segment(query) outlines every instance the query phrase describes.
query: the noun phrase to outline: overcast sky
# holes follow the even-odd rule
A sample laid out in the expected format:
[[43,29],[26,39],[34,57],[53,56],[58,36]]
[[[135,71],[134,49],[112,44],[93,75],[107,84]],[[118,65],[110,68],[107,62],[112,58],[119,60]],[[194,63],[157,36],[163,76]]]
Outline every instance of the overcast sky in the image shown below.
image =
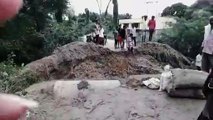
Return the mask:
[[[138,18],[144,15],[148,14],[149,16],[153,15],[157,15],[158,13],[162,12],[163,9],[175,3],[181,2],[184,4],[188,5],[192,5],[197,0],[151,0],[153,1],[157,1],[159,2],[154,2],[154,4],[146,4],[146,1],[149,1],[147,0],[118,0],[119,8],[119,12],[120,14],[125,13],[129,13],[133,15],[133,18]],[[70,0],[72,7],[74,8],[75,14],[83,13],[85,8],[87,8],[91,11],[95,12],[99,12],[98,6],[96,0]],[[104,12],[108,3],[109,0],[100,0],[98,1],[102,1],[102,12]],[[112,5],[110,5],[109,12],[110,13],[112,13]]]

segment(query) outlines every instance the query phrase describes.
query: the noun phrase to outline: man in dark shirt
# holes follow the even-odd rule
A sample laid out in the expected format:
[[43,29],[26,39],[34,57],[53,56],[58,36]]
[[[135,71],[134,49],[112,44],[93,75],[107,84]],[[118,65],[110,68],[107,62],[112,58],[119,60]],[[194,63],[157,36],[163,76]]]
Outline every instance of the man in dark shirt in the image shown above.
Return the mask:
[[123,50],[125,42],[124,41],[126,38],[126,26],[124,26],[123,29],[120,30],[120,33],[119,33],[122,39],[121,43],[121,47]]

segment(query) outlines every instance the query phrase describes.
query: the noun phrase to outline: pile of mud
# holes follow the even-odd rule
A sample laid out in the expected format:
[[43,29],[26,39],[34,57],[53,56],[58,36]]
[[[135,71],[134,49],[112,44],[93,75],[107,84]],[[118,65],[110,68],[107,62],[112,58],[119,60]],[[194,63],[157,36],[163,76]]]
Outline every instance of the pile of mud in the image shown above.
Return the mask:
[[175,67],[184,68],[190,65],[190,61],[184,56],[167,45],[162,44],[158,43],[146,43],[142,45],[135,49],[134,55],[128,55],[126,51],[122,51],[116,52],[91,43],[75,42],[77,43],[71,43],[61,47],[57,48],[51,55],[31,63],[26,66],[26,69],[31,71],[35,73],[41,77],[47,79],[107,79],[122,78],[126,78],[130,75],[143,74],[155,74],[161,72],[162,68],[165,64],[169,64]]
[[186,57],[179,52],[172,48],[168,45],[167,44],[163,44],[155,42],[147,42],[149,43],[145,43],[138,47],[136,50],[138,53],[142,53],[142,54],[151,56],[155,58],[159,63],[163,62],[164,63],[170,64],[172,67],[177,68],[185,68],[189,66],[190,66],[191,63],[190,62]]

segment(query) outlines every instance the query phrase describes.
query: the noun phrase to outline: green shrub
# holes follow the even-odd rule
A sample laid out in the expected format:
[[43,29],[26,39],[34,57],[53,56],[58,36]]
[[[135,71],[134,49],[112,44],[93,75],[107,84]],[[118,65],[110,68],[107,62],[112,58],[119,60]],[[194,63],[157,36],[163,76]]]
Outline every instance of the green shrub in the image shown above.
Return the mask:
[[0,92],[7,93],[14,93],[19,91],[23,91],[23,90],[31,85],[40,81],[42,80],[37,76],[32,73],[26,72],[27,73],[22,73],[22,70],[23,66],[21,66],[21,67],[14,64],[13,60],[9,59],[11,60],[9,60],[5,62],[1,62],[0,65]]
[[75,25],[74,25],[69,22],[64,22],[62,23],[55,23],[51,25],[47,28],[46,29],[43,33],[45,39],[44,42],[44,50],[46,54],[50,54],[55,48],[69,43],[72,42],[77,41],[79,36],[80,36],[80,33],[77,31],[76,30]]
[[208,24],[208,19],[211,14],[211,13],[208,12],[203,10],[197,10],[191,13],[191,17],[189,16],[186,18],[177,18],[176,20],[177,22],[176,23],[172,25],[172,28],[164,30],[161,34],[161,35],[158,41],[169,45],[175,49],[179,51],[185,55],[191,58],[195,58],[195,57],[200,51],[201,45],[203,40],[204,30],[204,26]]

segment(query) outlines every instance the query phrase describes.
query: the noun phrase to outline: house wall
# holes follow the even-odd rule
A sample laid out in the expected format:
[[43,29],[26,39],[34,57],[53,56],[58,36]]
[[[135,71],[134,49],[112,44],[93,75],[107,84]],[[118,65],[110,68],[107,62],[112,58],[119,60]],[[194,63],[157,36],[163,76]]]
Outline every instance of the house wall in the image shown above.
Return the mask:
[[[176,22],[175,19],[167,17],[157,17],[156,20],[156,29],[165,29],[171,27],[167,24],[170,23],[174,23]],[[139,27],[136,29],[143,29],[142,27],[145,21],[144,21],[141,19],[121,19],[120,21],[119,19],[119,24],[121,24],[122,28],[125,24],[126,26],[127,24],[128,28],[132,28],[132,24],[136,24],[135,23],[139,24]]]

